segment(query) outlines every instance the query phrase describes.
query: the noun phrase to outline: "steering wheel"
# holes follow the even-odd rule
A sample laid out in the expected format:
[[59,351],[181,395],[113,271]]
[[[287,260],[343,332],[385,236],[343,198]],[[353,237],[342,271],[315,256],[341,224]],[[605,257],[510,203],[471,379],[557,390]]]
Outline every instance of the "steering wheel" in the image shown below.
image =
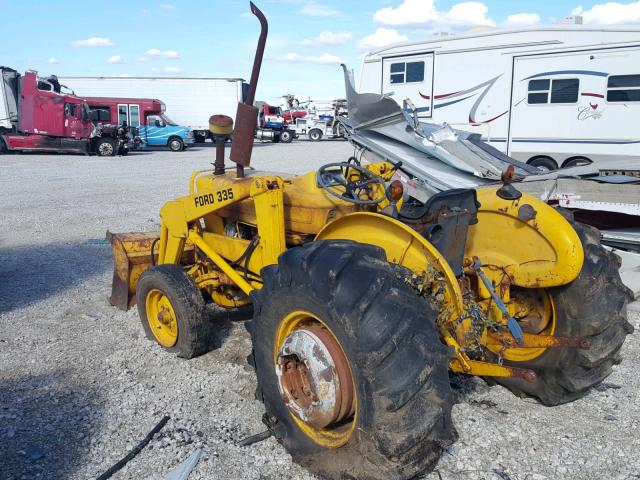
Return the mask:
[[[318,187],[324,189],[330,194],[344,201],[360,205],[373,205],[377,204],[386,198],[385,193],[385,180],[381,177],[373,172],[357,164],[348,162],[337,162],[323,165],[317,172],[316,179]],[[382,194],[377,198],[366,200],[360,199],[360,194],[364,191],[370,192],[369,185],[378,184],[382,186],[381,190]],[[354,181],[349,180],[350,175],[350,171],[357,172],[360,178]]]

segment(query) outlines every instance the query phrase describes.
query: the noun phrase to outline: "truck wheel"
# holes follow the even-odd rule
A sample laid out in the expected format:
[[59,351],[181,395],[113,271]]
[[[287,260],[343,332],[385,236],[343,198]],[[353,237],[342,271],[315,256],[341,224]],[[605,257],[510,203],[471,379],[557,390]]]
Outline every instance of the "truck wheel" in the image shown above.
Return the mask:
[[192,358],[208,351],[209,326],[205,312],[205,305],[203,297],[193,280],[184,272],[180,266],[171,264],[164,264],[155,266],[143,272],[139,279],[136,290],[136,296],[139,314],[146,336],[150,339],[154,340],[169,351],[174,352],[181,358]]
[[195,143],[204,143],[206,140],[207,136],[206,134],[198,133],[194,133],[194,139]]
[[308,134],[308,138],[313,141],[317,141],[321,140],[322,136],[322,132],[318,129],[311,129]]
[[265,404],[264,422],[297,462],[325,478],[387,479],[392,478],[413,478],[430,470],[438,460],[443,448],[454,442],[457,436],[451,420],[453,399],[448,376],[449,349],[441,343],[435,325],[438,311],[400,278],[399,268],[387,263],[384,251],[377,247],[344,240],[340,241],[318,241],[288,250],[280,256],[278,264],[262,269],[263,288],[253,294],[254,318],[246,324],[252,338],[253,352],[248,359],[255,368],[258,382],[256,397]]
[[289,130],[283,130],[283,131],[280,136],[280,139],[282,143],[291,143],[293,139],[293,135],[291,131]]
[[533,383],[513,378],[493,378],[496,382],[501,383],[520,396],[528,395],[536,397],[545,405],[557,405],[571,401],[585,395],[589,389],[603,381],[612,371],[612,367],[621,361],[620,350],[627,334],[633,333],[633,327],[627,320],[626,304],[633,299],[632,292],[622,283],[619,273],[619,257],[601,247],[599,231],[588,225],[572,223],[582,242],[585,254],[584,263],[580,275],[568,285],[546,290],[551,301],[555,324],[555,334],[562,336],[573,336],[584,337],[591,342],[591,349],[563,348],[548,348],[535,358],[523,362],[505,360],[505,364],[534,370],[539,378]]
[[169,139],[168,144],[170,150],[174,152],[178,152],[183,150],[184,148],[184,143],[181,138],[175,137],[173,137]]
[[98,155],[103,157],[108,156],[115,156],[117,148],[115,141],[109,138],[100,138],[96,144],[96,152]]
[[123,156],[124,156],[128,155],[129,151],[129,148],[125,147],[126,146],[121,146],[118,150],[118,155]]

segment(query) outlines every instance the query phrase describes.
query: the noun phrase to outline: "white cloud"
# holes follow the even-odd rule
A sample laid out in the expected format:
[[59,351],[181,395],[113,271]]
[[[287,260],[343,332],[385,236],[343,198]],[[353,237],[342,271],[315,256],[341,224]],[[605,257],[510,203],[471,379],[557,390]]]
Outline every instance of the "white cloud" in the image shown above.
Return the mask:
[[352,38],[352,32],[337,32],[325,31],[320,33],[317,37],[309,39],[305,39],[300,42],[301,45],[306,46],[333,45],[341,45],[345,43]]
[[319,56],[302,56],[298,54],[294,53],[286,53],[282,58],[282,60],[289,62],[317,63],[322,64],[336,64],[341,63],[341,59],[337,56],[327,53],[322,54]]
[[382,8],[374,13],[374,21],[389,26],[412,26],[440,28],[458,28],[482,25],[494,26],[495,22],[487,17],[488,7],[483,3],[475,1],[469,1],[456,4],[447,11],[439,11],[435,5],[435,0],[405,0],[397,8],[389,7]]
[[340,13],[335,9],[327,5],[319,4],[314,1],[309,1],[297,12],[302,14],[317,17],[323,17],[334,16]]
[[164,71],[168,73],[178,73],[182,71],[182,69],[178,67],[172,66],[170,66],[165,68],[164,67]]
[[122,56],[118,55],[115,55],[108,58],[108,63],[116,64],[120,64],[124,63],[124,59]]
[[146,50],[145,55],[150,58],[161,58],[174,59],[179,58],[178,52],[172,50],[162,51],[155,49],[151,49],[147,51]]
[[48,61],[49,64],[57,64],[60,62],[54,57],[50,57]]
[[509,15],[503,24],[503,26],[509,27],[528,26],[538,24],[540,21],[540,16],[536,13],[520,13],[516,14]]
[[581,5],[577,7],[570,13],[582,16],[585,24],[600,24],[604,25],[625,24],[633,24],[640,23],[640,0],[626,4],[615,2],[610,2],[594,5],[590,10],[584,10]]
[[78,47],[97,47],[114,46],[114,44],[109,38],[101,37],[92,37],[84,40],[80,40],[72,42],[72,45]]
[[398,33],[396,30],[379,27],[373,34],[363,37],[358,44],[358,48],[365,50],[379,48],[391,44],[408,40],[408,36]]
[[164,10],[172,10],[175,8],[173,4],[166,3],[162,3],[161,5],[160,3],[160,8]]

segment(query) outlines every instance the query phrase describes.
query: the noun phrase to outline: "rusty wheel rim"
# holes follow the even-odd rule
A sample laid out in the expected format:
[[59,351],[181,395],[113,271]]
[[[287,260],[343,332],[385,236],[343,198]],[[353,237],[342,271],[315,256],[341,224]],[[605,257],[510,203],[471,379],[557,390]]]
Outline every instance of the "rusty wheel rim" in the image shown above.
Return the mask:
[[274,352],[274,363],[280,394],[292,417],[304,433],[317,443],[324,446],[337,447],[347,442],[354,430],[357,410],[357,400],[350,366],[343,349],[332,331],[317,317],[308,312],[295,311],[285,317],[278,328]]

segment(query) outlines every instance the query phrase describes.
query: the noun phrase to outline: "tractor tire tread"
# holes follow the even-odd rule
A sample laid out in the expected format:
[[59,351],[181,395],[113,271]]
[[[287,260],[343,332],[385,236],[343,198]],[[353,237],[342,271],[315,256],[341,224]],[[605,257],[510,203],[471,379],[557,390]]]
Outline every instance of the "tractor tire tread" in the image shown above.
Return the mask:
[[140,277],[136,292],[138,309],[143,328],[147,337],[152,340],[156,340],[147,320],[145,301],[147,293],[154,288],[158,289],[167,295],[175,312],[178,323],[178,338],[174,346],[167,348],[167,350],[176,353],[178,357],[189,359],[206,353],[209,349],[210,337],[210,328],[204,298],[192,278],[185,273],[180,266],[171,264],[162,264],[145,271]]
[[[451,420],[451,410],[454,399],[448,377],[448,349],[441,343],[435,328],[436,311],[427,300],[420,297],[397,275],[397,271],[388,263],[383,250],[373,246],[345,240],[315,242],[288,250],[280,256],[278,264],[262,269],[264,287],[251,295],[255,306],[254,317],[247,326],[252,336],[254,352],[251,356],[258,378],[256,397],[264,402],[267,417],[278,420],[269,427],[296,461],[326,478],[401,479],[413,478],[431,469],[439,457],[442,450],[458,438]],[[352,367],[357,388],[366,401],[358,407],[358,425],[349,441],[339,448],[320,447],[301,432],[282,403],[272,369],[275,330],[284,312],[302,308],[306,305],[315,306],[327,315],[319,317],[332,322],[330,326],[338,336]]]
[[632,293],[621,281],[619,271],[620,260],[617,255],[603,248],[600,243],[600,234],[598,230],[590,226],[575,222],[569,213],[561,209],[561,213],[574,227],[582,243],[585,254],[582,270],[574,281],[566,285],[549,289],[555,306],[557,318],[562,318],[562,325],[558,325],[559,335],[584,337],[591,342],[591,349],[572,349],[566,348],[550,349],[538,358],[528,362],[504,362],[509,365],[533,369],[538,375],[538,380],[532,384],[519,379],[495,378],[496,382],[502,384],[520,396],[535,396],[545,405],[556,405],[572,401],[585,395],[590,389],[604,380],[612,371],[612,367],[621,361],[620,351],[627,335],[633,332],[633,326],[627,321],[626,304],[633,299]]

